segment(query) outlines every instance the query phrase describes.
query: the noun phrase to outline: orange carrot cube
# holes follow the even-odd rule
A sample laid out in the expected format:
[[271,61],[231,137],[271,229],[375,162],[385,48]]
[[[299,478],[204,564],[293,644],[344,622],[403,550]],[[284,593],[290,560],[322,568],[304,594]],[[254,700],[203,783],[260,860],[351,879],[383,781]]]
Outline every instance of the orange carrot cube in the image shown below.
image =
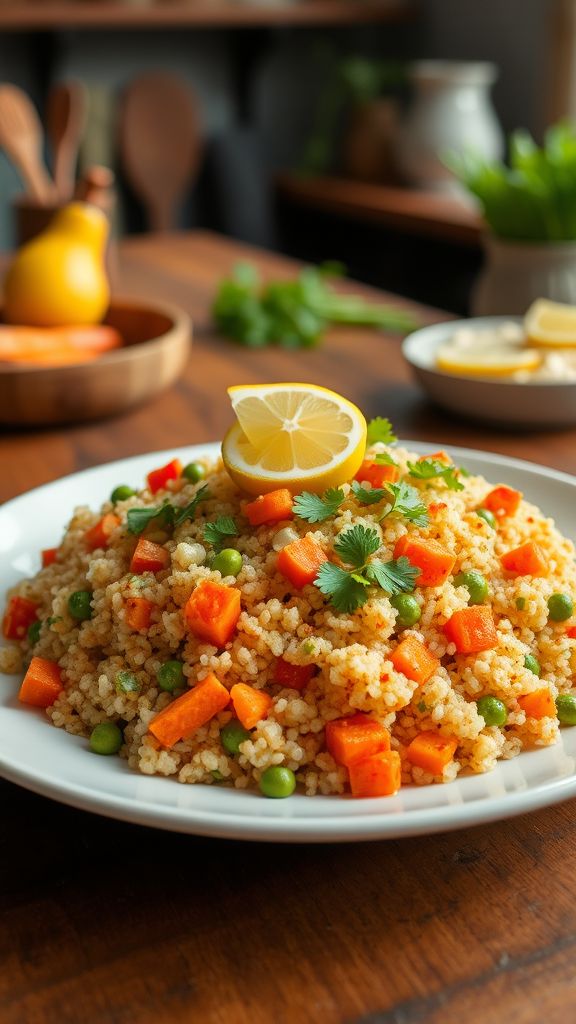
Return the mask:
[[273,704],[272,698],[263,691],[242,683],[237,683],[231,689],[230,694],[235,713],[244,728],[248,730],[254,728],[257,723],[267,717]]
[[349,778],[352,795],[357,798],[374,798],[394,795],[401,787],[401,759],[397,751],[389,750],[376,753],[362,760],[352,763],[349,768]]
[[18,698],[21,702],[34,706],[44,708],[51,706],[55,701],[63,689],[61,678],[61,670],[57,663],[40,657],[33,657],[24,678],[19,691]]
[[444,629],[446,636],[455,644],[457,652],[461,654],[476,653],[496,647],[498,643],[498,636],[491,609],[483,605],[475,605],[456,611],[446,623]]
[[211,672],[205,679],[198,683],[191,689],[173,701],[149,723],[149,731],[164,746],[169,748],[181,740],[190,737],[193,733],[226,707],[230,701],[230,693]]
[[435,731],[426,731],[417,735],[409,745],[406,751],[406,757],[414,765],[435,776],[441,775],[445,766],[452,760],[458,745],[458,741],[455,737],[447,736]]
[[277,564],[278,571],[288,579],[296,588],[300,589],[314,581],[320,567],[328,558],[321,546],[309,533],[305,536],[287,545],[279,552]]
[[516,576],[522,576],[529,575],[535,577],[545,577],[548,573],[548,567],[545,554],[538,544],[532,541],[527,541],[518,547],[507,552],[501,556],[501,564],[506,571]]
[[279,489],[257,497],[253,502],[245,504],[243,511],[252,526],[258,526],[266,523],[270,524],[293,518],[293,496],[288,489]]
[[407,678],[421,685],[427,681],[439,667],[440,662],[418,638],[408,634],[389,656],[396,671],[403,673]]
[[108,513],[103,516],[93,527],[86,532],[85,539],[88,549],[92,551],[101,548],[107,547],[110,537],[113,532],[120,524],[120,519],[114,513]]
[[241,611],[241,597],[238,589],[207,580],[200,583],[192,593],[184,609],[185,618],[189,629],[198,637],[218,647],[224,646],[231,638],[235,630]]
[[525,695],[518,698],[518,704],[525,713],[527,717],[538,719],[546,717],[555,717],[557,712],[555,702],[549,689],[546,687]]
[[133,554],[130,566],[130,571],[135,574],[141,574],[145,572],[149,572],[156,573],[166,568],[170,562],[170,552],[163,547],[140,536]]
[[362,713],[327,722],[325,728],[327,749],[337,763],[349,767],[356,762],[377,753],[390,750],[390,733],[382,724]]
[[394,551],[394,558],[407,557],[412,564],[421,570],[415,582],[419,586],[426,586],[437,587],[444,583],[453,570],[456,560],[454,556],[434,540],[406,534],[397,541]]

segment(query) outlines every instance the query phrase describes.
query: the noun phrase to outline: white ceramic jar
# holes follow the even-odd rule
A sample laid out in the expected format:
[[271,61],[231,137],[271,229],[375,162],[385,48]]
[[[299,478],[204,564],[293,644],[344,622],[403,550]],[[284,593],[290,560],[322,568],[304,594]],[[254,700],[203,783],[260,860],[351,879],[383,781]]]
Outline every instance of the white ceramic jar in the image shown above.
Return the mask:
[[471,301],[471,311],[473,316],[504,315],[523,315],[534,300],[541,298],[576,305],[576,242],[546,242],[542,243],[520,242],[508,242],[488,235],[484,240],[485,254],[485,263],[474,288]]
[[491,102],[490,89],[497,77],[496,65],[485,62],[420,61],[411,66],[410,76],[414,89],[413,99],[399,134],[398,147],[398,160],[402,173],[410,184],[420,187],[463,193],[461,187],[444,163],[443,158],[448,152],[472,150],[489,160],[503,157],[505,145],[503,133]]

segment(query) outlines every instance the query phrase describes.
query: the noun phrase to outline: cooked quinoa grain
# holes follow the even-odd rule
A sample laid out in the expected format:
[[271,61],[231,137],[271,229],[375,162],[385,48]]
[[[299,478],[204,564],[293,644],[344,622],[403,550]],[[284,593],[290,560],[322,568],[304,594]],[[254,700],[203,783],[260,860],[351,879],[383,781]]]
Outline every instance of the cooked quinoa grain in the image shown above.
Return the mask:
[[[362,713],[388,730],[392,752],[400,758],[402,784],[448,782],[461,773],[482,773],[525,749],[553,744],[559,733],[558,715],[538,713],[537,691],[545,690],[564,723],[572,718],[576,641],[570,619],[576,593],[574,547],[539,509],[523,500],[514,514],[490,518],[482,513],[492,485],[480,477],[461,477],[462,490],[450,490],[441,477],[426,480],[409,477],[407,465],[419,457],[398,447],[392,453],[400,473],[428,509],[429,525],[416,526],[401,514],[383,515],[391,501],[388,491],[378,502],[363,503],[348,484],[343,485],[343,500],[332,516],[311,525],[299,517],[251,528],[243,512],[246,501],[220,464],[200,463],[200,470],[170,481],[165,491],[115,495],[97,512],[76,508],[55,560],[10,594],[34,603],[42,625],[0,650],[0,672],[19,673],[32,656],[58,663],[64,689],[46,712],[53,725],[89,739],[102,724],[116,725],[123,740],[119,752],[135,771],[172,777],[182,783],[224,784],[267,791],[271,778],[292,779],[306,795],[349,793],[348,768],[327,741],[326,724]],[[365,560],[397,561],[405,537],[443,549],[446,578],[438,585],[405,587],[410,599],[400,599],[372,580],[358,584],[359,604],[342,611],[313,582],[297,587],[278,569],[278,561],[306,534],[332,565],[347,568],[338,552],[338,538],[357,525],[373,531],[377,548]],[[149,726],[164,710],[213,677],[216,695],[243,684],[226,706],[170,743],[161,743]],[[148,570],[135,573],[130,567],[138,538],[128,527],[129,510],[158,508],[167,500],[180,510],[191,503],[201,487],[208,488],[189,518],[175,524],[153,518],[140,536],[167,553]],[[217,640],[199,632],[191,609],[200,596],[231,595],[231,628]],[[500,557],[532,541],[545,558],[546,576],[515,575],[503,569]],[[85,536],[112,508],[121,521],[104,546],[91,551]],[[226,535],[226,559],[211,545],[206,525],[223,517],[233,520],[238,533]],[[447,741],[430,761],[416,755],[428,735]],[[257,718],[247,726],[234,697],[249,692]],[[480,579],[486,584],[479,604],[465,581]],[[528,716],[518,699],[533,693]],[[90,608],[77,608],[78,594],[88,595]],[[167,666],[178,665],[178,677],[167,681]],[[488,705],[505,709],[498,716],[485,712]],[[561,619],[555,610],[559,595],[564,596]],[[379,443],[370,454],[390,451]]]

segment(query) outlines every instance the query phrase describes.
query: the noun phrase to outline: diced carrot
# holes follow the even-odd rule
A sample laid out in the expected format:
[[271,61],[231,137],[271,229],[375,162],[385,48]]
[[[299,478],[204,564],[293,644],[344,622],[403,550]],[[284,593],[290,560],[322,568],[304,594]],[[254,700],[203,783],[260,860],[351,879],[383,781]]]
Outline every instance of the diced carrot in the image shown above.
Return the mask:
[[235,630],[241,611],[240,590],[207,580],[200,583],[192,593],[185,607],[184,613],[188,627],[196,636],[220,647],[224,646],[230,639]]
[[56,548],[45,549],[41,551],[42,567],[44,568],[49,566],[56,561],[57,555],[59,549],[55,547]]
[[120,524],[120,518],[112,513],[107,513],[90,529],[85,533],[85,541],[90,551],[107,547],[111,535]]
[[518,547],[509,551],[502,555],[500,561],[505,570],[517,576],[525,576],[542,577],[548,575],[548,567],[545,554],[538,544],[532,541],[528,541]]
[[38,605],[30,600],[19,596],[15,596],[10,598],[3,620],[2,632],[5,638],[19,640],[24,638],[29,628],[38,618],[37,613]]
[[440,450],[429,455],[423,455],[419,457],[417,461],[434,461],[443,463],[447,465],[452,465],[452,460],[446,451]]
[[373,488],[381,488],[388,482],[394,482],[398,480],[399,476],[399,471],[397,466],[386,464],[381,464],[369,459],[363,462],[356,474],[354,479],[361,483],[369,482]]
[[290,663],[281,657],[276,660],[274,681],[282,686],[298,690],[303,690],[313,676],[316,670],[316,665],[297,665]]
[[356,798],[374,798],[394,795],[401,787],[401,759],[397,751],[390,750],[379,752],[352,764],[349,769],[349,778],[352,795]]
[[257,497],[254,501],[244,505],[244,513],[253,527],[267,523],[274,523],[284,520],[293,518],[293,496],[288,489],[279,489]]
[[498,643],[498,637],[491,608],[483,605],[474,605],[454,612],[444,627],[445,634],[455,645],[458,653],[463,654],[476,653],[496,647]]
[[556,717],[556,707],[554,699],[549,689],[545,687],[525,695],[518,698],[518,704],[528,717],[536,719],[540,719],[546,717]]
[[390,733],[382,724],[362,713],[327,722],[325,728],[327,749],[337,763],[349,767],[354,763],[381,752],[390,750]]
[[170,561],[170,555],[169,551],[160,545],[141,537],[140,536],[133,554],[130,566],[130,571],[135,574],[140,574],[146,572],[156,573],[166,568]]
[[392,663],[397,671],[402,673],[409,679],[421,685],[431,677],[440,665],[439,661],[418,638],[408,634],[394,650],[390,656]]
[[394,558],[407,557],[412,564],[421,570],[415,582],[419,586],[426,586],[437,587],[444,583],[452,571],[456,560],[454,556],[434,540],[406,534],[399,538],[394,548]]
[[432,516],[443,510],[447,508],[447,503],[443,502],[433,502],[428,505],[428,511]]
[[482,507],[487,509],[493,513],[497,518],[502,518],[513,515],[517,510],[523,495],[522,493],[506,485],[499,485],[488,493],[483,502]]
[[267,717],[274,701],[267,693],[243,683],[237,683],[231,689],[230,694],[234,708],[235,714],[245,729],[251,729],[261,720]]
[[40,657],[33,657],[21,685],[18,698],[21,702],[38,707],[45,708],[53,704],[63,689],[61,678],[61,670],[57,663]]
[[177,698],[155,717],[149,724],[149,730],[163,746],[169,748],[181,740],[189,737],[199,728],[205,724],[228,705],[230,700],[230,693],[211,672],[205,679],[198,683],[191,689]]
[[137,631],[149,628],[153,607],[153,603],[147,599],[140,597],[128,597],[125,603],[125,621],[130,628]]
[[567,629],[566,634],[567,636],[571,638],[576,639],[576,626],[572,626]]
[[72,325],[64,327],[30,327],[11,325],[0,325],[0,361],[19,362],[17,361],[48,363],[51,356],[67,353],[69,362],[82,361],[83,356],[93,357],[122,345],[122,338],[116,329],[106,325]]
[[279,553],[277,563],[278,571],[288,579],[295,587],[300,588],[313,582],[321,565],[329,559],[318,542],[309,534],[305,534],[305,536],[285,546]]
[[168,482],[179,478],[182,473],[182,465],[179,459],[173,459],[164,466],[150,472],[147,477],[148,486],[152,494],[157,493],[160,489],[165,489]]
[[407,759],[414,765],[435,776],[441,775],[445,766],[452,760],[458,745],[458,741],[455,737],[447,736],[435,731],[425,731],[417,735],[409,745],[406,751]]

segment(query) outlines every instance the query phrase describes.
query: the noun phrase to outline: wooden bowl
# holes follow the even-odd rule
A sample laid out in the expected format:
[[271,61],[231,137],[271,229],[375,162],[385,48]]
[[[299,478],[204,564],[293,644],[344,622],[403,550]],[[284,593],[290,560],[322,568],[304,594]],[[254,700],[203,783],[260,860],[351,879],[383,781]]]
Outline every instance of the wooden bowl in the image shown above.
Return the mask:
[[104,322],[118,329],[124,340],[124,347],[104,354],[93,361],[63,366],[47,367],[7,364],[0,369],[0,424],[43,425],[91,420],[123,412],[145,401],[172,384],[182,371],[187,360],[191,343],[192,327],[189,316],[178,308],[162,304],[147,304],[140,300],[116,299],[112,301]]

